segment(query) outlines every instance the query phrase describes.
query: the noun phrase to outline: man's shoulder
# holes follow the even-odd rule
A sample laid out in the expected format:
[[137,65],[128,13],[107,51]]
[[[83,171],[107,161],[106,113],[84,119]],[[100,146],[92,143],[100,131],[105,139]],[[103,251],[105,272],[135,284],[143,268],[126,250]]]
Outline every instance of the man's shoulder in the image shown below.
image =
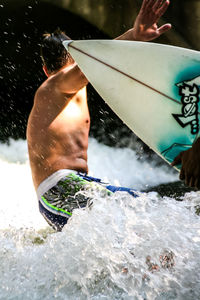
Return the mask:
[[46,98],[48,94],[53,92],[54,91],[53,84],[49,82],[49,78],[45,80],[38,88],[35,93],[34,99],[35,101],[40,99],[42,98]]
[[47,86],[46,81],[48,80],[45,80],[38,88],[35,93],[35,96],[38,96],[46,90],[46,84]]
[[36,92],[37,93],[42,93],[50,90],[52,86],[52,90],[56,84],[57,80],[58,82],[57,75],[56,73],[55,75],[53,75],[49,77],[43,82],[41,84],[38,88]]

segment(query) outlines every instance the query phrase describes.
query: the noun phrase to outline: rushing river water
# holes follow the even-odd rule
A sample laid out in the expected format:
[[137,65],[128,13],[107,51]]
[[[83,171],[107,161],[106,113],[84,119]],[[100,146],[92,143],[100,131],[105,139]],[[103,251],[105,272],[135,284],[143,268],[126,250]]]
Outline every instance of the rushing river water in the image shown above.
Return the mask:
[[[105,198],[96,195],[92,209],[75,210],[73,215],[68,224],[61,233],[55,233],[46,223],[38,211],[36,195],[33,188],[27,153],[26,141],[16,141],[10,140],[10,145],[0,144],[0,165],[1,195],[0,224],[0,299],[26,300],[31,299],[68,299],[78,300],[91,299],[95,300],[112,299],[122,299],[126,300],[139,299],[174,299],[195,300],[200,299],[200,217],[195,213],[200,204],[200,192],[189,192],[182,197],[182,201],[177,201],[172,197],[162,197],[155,192],[141,193],[138,198],[133,198],[125,193],[117,193],[113,197]],[[112,183],[134,188],[140,191],[148,187],[163,183],[174,182],[178,180],[178,174],[164,165],[159,165],[154,161],[148,162],[144,160],[139,160],[135,151],[127,148],[120,149],[112,148],[99,143],[94,139],[90,139],[89,148],[89,164],[90,174]]]

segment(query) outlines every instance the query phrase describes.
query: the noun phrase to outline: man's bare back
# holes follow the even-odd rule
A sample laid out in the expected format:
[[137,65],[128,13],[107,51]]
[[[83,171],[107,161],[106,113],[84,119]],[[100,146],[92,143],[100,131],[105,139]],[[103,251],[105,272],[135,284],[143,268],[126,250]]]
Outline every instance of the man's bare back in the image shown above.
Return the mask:
[[[35,94],[34,105],[28,120],[27,133],[29,156],[32,173],[33,181],[36,189],[43,180],[58,170],[63,169],[70,169],[88,173],[87,160],[88,136],[89,133],[90,121],[87,103],[86,88],[87,80],[80,71],[76,64],[72,66],[68,66],[57,73],[49,77],[40,87]],[[70,85],[64,83],[70,76]]]

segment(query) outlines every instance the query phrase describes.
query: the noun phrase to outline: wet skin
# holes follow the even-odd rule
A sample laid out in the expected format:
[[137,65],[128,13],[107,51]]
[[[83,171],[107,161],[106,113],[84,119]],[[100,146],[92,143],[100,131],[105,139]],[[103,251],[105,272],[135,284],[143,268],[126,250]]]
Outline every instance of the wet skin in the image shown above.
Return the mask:
[[[49,73],[45,66],[43,67],[48,78],[38,89],[34,98],[34,104],[28,121],[27,130],[27,138],[30,163],[34,185],[36,189],[41,182],[56,171],[62,169],[70,169],[88,173],[87,157],[88,139],[90,124],[90,118],[88,110],[86,90],[87,79],[70,56],[67,62],[63,68],[53,73]],[[117,38],[121,40],[148,41],[155,39],[171,28],[171,24],[165,24],[160,27],[157,26],[157,22],[164,13],[169,5],[169,1],[157,0],[144,0],[141,8],[132,28]]]

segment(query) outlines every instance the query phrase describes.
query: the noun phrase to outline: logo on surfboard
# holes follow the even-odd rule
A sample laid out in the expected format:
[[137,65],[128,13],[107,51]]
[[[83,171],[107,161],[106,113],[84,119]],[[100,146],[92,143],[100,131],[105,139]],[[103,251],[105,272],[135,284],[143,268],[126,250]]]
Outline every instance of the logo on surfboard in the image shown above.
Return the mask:
[[188,81],[184,81],[180,83],[176,84],[178,86],[179,90],[179,94],[181,97],[181,101],[182,105],[181,114],[172,114],[181,127],[185,128],[183,127],[190,125],[191,127],[191,134],[197,134],[199,130],[198,110],[198,106],[200,90],[199,86],[200,84],[200,76]]

